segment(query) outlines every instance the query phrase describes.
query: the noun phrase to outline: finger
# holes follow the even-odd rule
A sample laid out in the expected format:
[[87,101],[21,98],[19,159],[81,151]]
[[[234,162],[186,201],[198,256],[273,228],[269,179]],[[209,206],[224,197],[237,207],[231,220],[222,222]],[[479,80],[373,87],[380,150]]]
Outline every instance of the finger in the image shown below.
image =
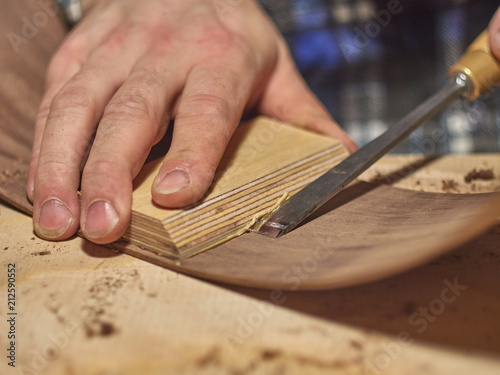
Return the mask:
[[321,103],[309,89],[297,70],[286,48],[283,44],[280,48],[280,55],[274,72],[270,80],[260,98],[257,109],[261,113],[277,119],[283,121],[334,137],[342,142],[349,152],[354,152],[357,148],[356,144],[349,137],[331,117]]
[[49,113],[51,104],[57,92],[59,92],[64,85],[66,83],[80,70],[80,66],[77,64],[74,65],[61,72],[59,76],[55,78],[55,80],[46,84],[47,88],[40,104],[35,122],[34,137],[27,186],[27,190],[28,198],[33,202],[33,197],[36,171],[38,163],[43,134]]
[[46,89],[39,108],[35,123],[34,138],[32,149],[32,155],[28,177],[27,190],[28,198],[33,202],[33,195],[36,169],[38,164],[38,160],[42,138],[52,102],[55,96],[68,81],[78,72],[93,49],[100,44],[102,40],[107,40],[109,35],[119,25],[119,20],[117,12],[104,11],[96,15],[96,17],[85,17],[70,34],[66,38],[52,59],[47,70],[46,81]]
[[120,54],[109,55],[108,48],[103,47],[91,55],[88,61],[77,74],[68,81],[55,95],[51,103],[46,123],[43,128],[39,153],[37,157],[33,198],[34,206],[34,228],[39,235],[48,239],[62,239],[70,236],[78,229],[80,212],[77,194],[80,178],[80,173],[97,123],[103,112],[105,105],[128,74],[127,61],[132,61],[128,55],[128,60]]
[[500,60],[500,7],[499,7],[492,19],[489,26],[489,36],[490,44],[492,51],[496,58]]
[[139,63],[124,84],[116,93],[106,108],[98,129],[92,149],[82,175],[81,228],[86,237],[96,243],[107,243],[118,239],[124,233],[130,220],[132,185],[132,180],[141,168],[152,146],[165,131],[170,116],[168,103],[173,102],[175,97],[181,89],[183,76],[179,61],[166,62],[164,57],[149,58]]
[[[182,207],[193,203],[201,199],[211,184],[217,167],[229,140],[233,133],[240,119],[251,89],[251,83],[254,79],[251,68],[242,64],[236,63],[231,67],[235,70],[220,66],[214,67],[198,67],[192,70],[187,80],[175,117],[175,122],[171,147],[165,158],[161,168],[153,183],[152,190],[153,200],[160,205],[167,207]],[[237,73],[243,71],[244,75]]]

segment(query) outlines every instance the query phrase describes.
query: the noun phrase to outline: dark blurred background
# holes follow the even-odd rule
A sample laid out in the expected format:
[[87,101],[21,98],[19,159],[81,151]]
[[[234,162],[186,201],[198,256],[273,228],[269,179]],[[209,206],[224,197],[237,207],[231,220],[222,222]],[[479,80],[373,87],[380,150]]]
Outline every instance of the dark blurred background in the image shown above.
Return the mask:
[[[385,130],[389,125],[402,117],[444,85],[448,68],[457,60],[476,36],[485,29],[499,4],[498,0],[317,0],[261,0],[261,4],[271,16],[287,40],[300,70],[313,90],[323,102],[333,116],[358,144],[363,145]],[[500,152],[500,94],[498,89],[495,93],[488,93],[475,102],[456,102],[411,135],[409,139],[397,147],[393,152],[436,154],[451,153]]]

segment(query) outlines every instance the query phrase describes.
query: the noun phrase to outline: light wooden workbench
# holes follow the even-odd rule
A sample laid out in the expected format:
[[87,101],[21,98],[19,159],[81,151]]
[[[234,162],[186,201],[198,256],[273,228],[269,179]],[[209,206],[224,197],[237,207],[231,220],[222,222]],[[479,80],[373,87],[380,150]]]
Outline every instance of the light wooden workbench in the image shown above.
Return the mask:
[[[2,254],[0,272],[0,347],[5,354],[7,346],[6,289],[7,264],[16,263],[17,332],[16,365],[26,374],[262,374],[424,374],[500,374],[500,225],[472,242],[417,269],[376,283],[343,289],[317,292],[285,292],[273,296],[270,291],[218,285],[194,279],[84,241],[78,238],[59,243],[42,241],[32,233],[31,218],[3,205],[0,209],[0,241]],[[419,188],[432,188],[437,180],[429,179],[433,169],[420,170]],[[391,157],[370,173],[386,172],[406,158]],[[0,374],[18,374],[7,366],[2,355]],[[410,188],[415,175],[404,180]]]

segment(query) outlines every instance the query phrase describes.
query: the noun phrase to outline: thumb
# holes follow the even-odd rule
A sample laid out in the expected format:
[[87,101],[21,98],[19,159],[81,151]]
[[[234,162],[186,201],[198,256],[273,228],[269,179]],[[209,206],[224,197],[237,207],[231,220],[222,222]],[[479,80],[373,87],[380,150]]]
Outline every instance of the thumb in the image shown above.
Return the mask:
[[496,58],[500,60],[500,7],[499,7],[492,19],[489,26],[489,38],[490,44],[492,51]]
[[357,146],[352,140],[331,117],[326,109],[318,99],[307,86],[297,69],[293,61],[287,48],[283,42],[280,46],[279,57],[275,68],[260,98],[257,108],[259,113],[320,133],[330,136],[337,139],[342,142],[349,152],[352,153],[357,150]]

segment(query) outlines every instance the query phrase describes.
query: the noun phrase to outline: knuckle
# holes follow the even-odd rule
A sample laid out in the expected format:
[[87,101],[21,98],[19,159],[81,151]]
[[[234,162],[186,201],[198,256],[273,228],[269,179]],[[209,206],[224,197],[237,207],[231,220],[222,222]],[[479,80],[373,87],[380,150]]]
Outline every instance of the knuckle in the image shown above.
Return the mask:
[[235,36],[230,32],[226,29],[221,27],[209,27],[202,31],[205,36],[201,41],[209,42],[212,47],[222,51],[229,50],[234,47],[235,43]]
[[231,50],[235,47],[237,40],[237,36],[232,32],[218,22],[208,22],[204,19],[196,24],[198,25],[192,37],[194,38],[193,45],[198,51],[204,51],[211,54],[219,55]]
[[148,60],[146,65],[136,69],[131,78],[135,82],[129,90],[130,94],[143,98],[146,101],[151,101],[152,97],[151,93],[161,89],[164,84],[161,78],[161,68],[164,64],[164,59],[162,55],[161,59],[156,56],[148,56]]
[[104,183],[107,181],[116,181],[120,180],[120,174],[123,169],[119,164],[112,159],[108,158],[103,155],[99,158],[87,163],[84,169],[83,176],[82,178],[87,181],[89,180],[89,176],[92,181],[99,181]]
[[119,26],[103,42],[102,47],[98,51],[102,57],[112,57],[116,56],[123,51],[125,43],[127,42],[128,30],[132,27],[127,23]]
[[110,102],[106,108],[104,115],[104,118],[109,118],[122,120],[124,119],[128,121],[133,120],[154,120],[157,118],[151,102],[150,95],[146,89],[142,87],[136,86],[128,90],[127,94],[123,94]]
[[196,48],[201,51],[205,51],[205,54],[216,60],[224,59],[224,57],[229,57],[231,60],[241,62],[255,62],[257,55],[248,40],[240,35],[234,33],[226,28],[219,25],[206,25],[200,28],[199,34],[200,34],[195,43]]
[[50,178],[54,178],[55,176],[59,176],[66,175],[73,170],[73,168],[77,165],[76,161],[78,159],[76,155],[66,153],[59,151],[52,151],[48,152],[45,152],[39,156],[37,173],[42,175],[46,175]]
[[87,89],[83,87],[79,86],[74,86],[70,85],[65,87],[58,92],[54,98],[51,105],[50,111],[56,113],[63,111],[65,112],[70,111],[75,111],[76,113],[80,113],[87,110],[93,106],[94,101],[93,94]]
[[179,115],[176,117],[192,117],[197,116],[208,118],[212,120],[226,122],[230,121],[230,117],[231,109],[229,103],[223,98],[213,94],[193,94],[184,99],[185,108],[179,109]]

